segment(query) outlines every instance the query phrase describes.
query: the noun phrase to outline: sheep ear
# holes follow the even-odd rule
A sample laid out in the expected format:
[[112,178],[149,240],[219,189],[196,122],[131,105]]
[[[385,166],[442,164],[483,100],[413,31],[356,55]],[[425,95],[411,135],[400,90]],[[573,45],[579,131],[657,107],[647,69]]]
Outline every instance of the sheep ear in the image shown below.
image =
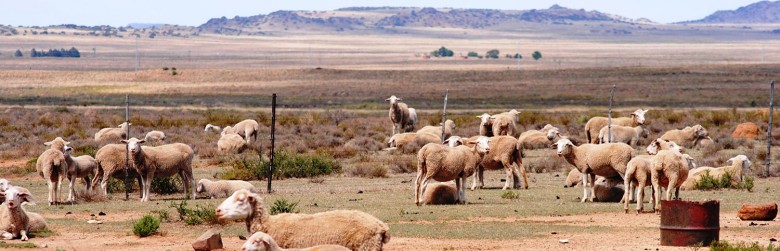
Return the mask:
[[553,149],[557,149],[557,143],[554,143],[549,146]]
[[729,165],[733,165],[733,158],[728,160],[727,160],[726,164]]
[[120,140],[121,143],[128,144],[128,141],[126,140]]
[[135,143],[140,144],[147,142],[144,140],[140,140]]
[[389,101],[390,101],[390,98],[388,98],[384,100]]
[[32,196],[31,194],[27,193],[20,193],[18,194],[23,201],[28,203],[30,205],[35,205],[35,201]]

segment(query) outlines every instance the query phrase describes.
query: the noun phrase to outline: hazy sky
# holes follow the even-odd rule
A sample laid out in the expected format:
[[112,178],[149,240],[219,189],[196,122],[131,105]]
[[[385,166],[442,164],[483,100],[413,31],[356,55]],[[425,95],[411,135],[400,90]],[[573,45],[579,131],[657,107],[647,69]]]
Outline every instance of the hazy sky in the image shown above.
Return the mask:
[[502,9],[536,9],[547,8],[556,3],[565,7],[600,11],[635,18],[645,17],[657,22],[668,23],[702,18],[717,10],[731,10],[759,1],[757,0],[574,0],[524,0],[520,1],[502,0],[464,0],[446,1],[424,0],[310,0],[304,1],[252,0],[70,0],[3,0],[3,12],[0,16],[0,24],[21,25],[39,25],[66,24],[123,26],[129,23],[162,23],[186,25],[199,25],[211,18],[224,16],[228,17],[264,14],[278,10],[330,10],[342,7],[369,6],[403,6]]

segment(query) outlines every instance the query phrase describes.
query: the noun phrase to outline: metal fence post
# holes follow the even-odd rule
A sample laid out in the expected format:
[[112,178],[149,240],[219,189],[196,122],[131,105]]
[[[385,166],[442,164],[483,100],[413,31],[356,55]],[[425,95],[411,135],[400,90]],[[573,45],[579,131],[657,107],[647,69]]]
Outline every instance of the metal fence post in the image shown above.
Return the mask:
[[764,172],[765,177],[769,177],[769,172],[771,161],[771,155],[772,133],[773,117],[773,113],[774,101],[773,103],[774,95],[774,80],[772,80],[770,84],[770,95],[769,114],[767,134],[767,155],[766,164]]
[[[125,174],[124,185],[125,183],[125,192],[126,200],[129,200],[129,192],[131,184],[130,185],[129,178],[129,145],[125,144],[126,151]],[[126,117],[125,126],[126,124],[126,131],[125,140],[128,140],[130,136],[130,132],[129,111],[129,95],[126,95],[125,107]]]
[[616,87],[614,84],[611,90],[609,105],[608,116],[608,126],[607,143],[611,143],[612,138],[611,137],[611,118],[612,118],[611,114],[613,101],[614,93]]
[[277,94],[273,92],[272,97],[272,112],[271,135],[271,149],[269,165],[268,173],[267,178],[268,180],[267,185],[267,189],[268,193],[272,193],[272,177],[274,170],[275,145],[275,132],[276,110],[276,104]]
[[443,144],[445,140],[445,136],[446,116],[446,111],[448,99],[448,88],[445,93],[444,104],[443,108],[442,123],[442,131],[441,138]]

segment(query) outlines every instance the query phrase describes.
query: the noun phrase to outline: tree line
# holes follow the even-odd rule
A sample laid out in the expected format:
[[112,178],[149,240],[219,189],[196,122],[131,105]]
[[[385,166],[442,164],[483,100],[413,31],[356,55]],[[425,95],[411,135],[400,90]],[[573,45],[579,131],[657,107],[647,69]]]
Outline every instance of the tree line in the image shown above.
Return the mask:
[[[467,57],[487,58],[498,59],[500,56],[500,51],[497,49],[493,49],[488,51],[483,55],[479,55],[477,52],[471,51],[467,53]],[[443,46],[437,50],[432,51],[429,56],[436,57],[450,57],[454,56],[454,52]],[[514,54],[506,54],[505,57],[507,58],[522,59],[523,57],[519,52]],[[531,56],[534,60],[538,60],[542,58],[542,54],[538,51],[534,51]]]
[[[72,49],[67,50],[63,48],[59,49],[50,49],[46,51],[41,50],[41,51],[36,50],[35,48],[31,49],[30,56],[33,57],[71,57],[80,58],[80,52],[74,47],[70,48]],[[17,50],[15,54],[16,57],[23,57],[21,50]]]

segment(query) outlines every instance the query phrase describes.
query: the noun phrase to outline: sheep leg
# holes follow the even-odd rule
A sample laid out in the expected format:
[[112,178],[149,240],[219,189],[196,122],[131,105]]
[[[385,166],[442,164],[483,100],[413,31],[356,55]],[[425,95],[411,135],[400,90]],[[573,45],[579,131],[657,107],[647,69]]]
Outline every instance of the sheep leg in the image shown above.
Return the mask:
[[589,186],[590,191],[589,198],[589,202],[594,202],[595,192],[595,173],[590,173],[589,177],[590,181],[590,188]]
[[91,181],[88,176],[86,176],[82,179],[84,179],[85,185],[86,186],[85,189],[86,191],[90,191],[90,187]]
[[151,170],[146,176],[142,176],[142,184],[141,188],[142,192],[141,202],[145,202],[149,201],[149,196],[150,188],[153,177],[153,173]]
[[[626,178],[624,180],[624,186],[625,188],[623,198],[620,203],[623,203],[624,205],[624,209],[625,213],[628,213],[628,206],[629,202],[626,198],[628,197],[628,194],[632,192],[629,186],[630,182],[630,179]],[[626,177],[630,177],[629,175],[631,174],[629,170],[628,172],[627,170]]]
[[460,177],[455,179],[457,192],[458,192],[458,197],[456,201],[460,204],[466,204],[466,200],[465,193],[463,189],[463,184],[464,178],[460,178]]
[[[519,157],[517,161],[516,160],[517,166],[518,167],[514,170],[515,172],[515,177],[517,177],[520,175],[522,175],[523,180],[524,184],[524,189],[528,189],[528,183],[527,178],[526,171],[523,165],[522,166],[522,161]],[[519,189],[519,183],[518,186],[517,185],[516,189]],[[518,179],[517,182],[519,182],[519,178],[516,179]]]
[[74,184],[75,186],[76,177],[72,176],[70,176],[69,178],[68,176],[69,184],[69,193],[67,201],[69,202],[73,202],[75,200],[74,195],[75,191]]
[[23,229],[21,230],[20,231],[21,241],[28,241],[29,239],[27,235],[27,231]]
[[54,205],[54,181],[53,183],[50,179],[47,183],[48,183],[49,192],[48,197],[49,206],[50,205]]
[[420,192],[421,184],[423,177],[424,173],[423,168],[420,168],[418,171],[417,180],[416,178],[415,187],[415,202],[419,207],[420,205]]
[[[423,181],[422,184],[421,190],[420,194],[424,196],[424,194],[431,179],[431,177],[428,177],[426,176]],[[418,205],[422,205],[423,203],[423,201],[421,199],[418,203]]]
[[511,166],[504,165],[504,169],[506,173],[506,177],[504,187],[503,186],[502,190],[506,190],[508,187],[509,189],[510,181],[511,180],[513,184],[513,187],[516,187],[517,185],[514,179],[512,168]]
[[484,167],[480,167],[478,170],[478,174],[479,182],[478,186],[480,189],[484,188]]
[[582,174],[581,176],[583,188],[583,195],[581,201],[581,203],[584,203],[586,201],[587,197],[588,191],[587,187],[589,183],[587,181],[588,174]]
[[660,192],[659,175],[657,171],[654,171],[651,176],[651,180],[653,188],[654,198],[653,203],[654,201],[654,210],[657,214],[660,213],[660,198],[661,192]]
[[396,133],[396,125],[397,124],[393,123],[392,130],[392,135],[395,135]]
[[646,184],[646,181],[647,180],[643,179],[638,181],[638,184],[633,188],[635,189],[639,189],[635,192],[637,192],[637,199],[636,201],[637,205],[636,210],[637,208],[637,214],[641,213],[643,211],[644,199],[644,188]]

